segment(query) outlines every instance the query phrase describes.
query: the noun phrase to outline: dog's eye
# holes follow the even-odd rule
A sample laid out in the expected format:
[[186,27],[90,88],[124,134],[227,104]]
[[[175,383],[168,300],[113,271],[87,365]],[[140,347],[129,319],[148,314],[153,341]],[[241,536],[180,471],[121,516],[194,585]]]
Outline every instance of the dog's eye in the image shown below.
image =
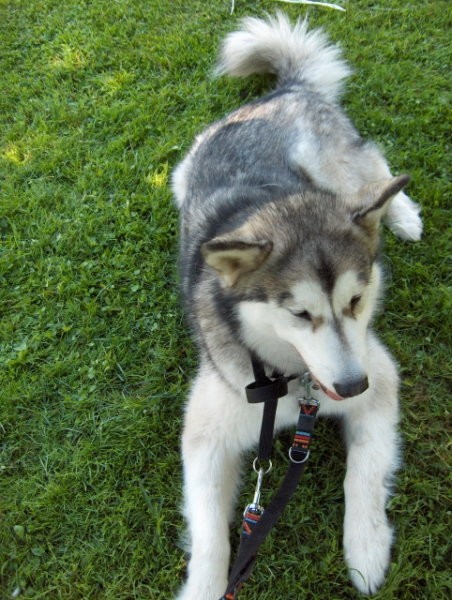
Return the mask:
[[296,317],[307,321],[311,321],[312,319],[311,315],[308,311],[304,310],[305,311],[295,312],[291,313]]
[[361,299],[361,295],[357,295],[353,297],[352,298],[350,302],[350,308],[353,313],[355,309]]

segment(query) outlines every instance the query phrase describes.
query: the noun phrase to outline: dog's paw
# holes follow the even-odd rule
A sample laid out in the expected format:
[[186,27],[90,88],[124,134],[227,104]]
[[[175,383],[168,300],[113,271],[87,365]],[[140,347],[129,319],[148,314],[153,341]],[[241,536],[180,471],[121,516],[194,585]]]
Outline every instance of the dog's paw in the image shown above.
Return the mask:
[[404,193],[400,191],[393,199],[389,207],[386,215],[384,219],[385,223],[396,236],[402,239],[412,241],[417,241],[421,239],[423,228],[423,224],[420,215],[420,206],[414,202]]
[[345,557],[349,570],[350,577],[357,590],[364,594],[370,595],[375,593],[383,584],[390,560],[390,552],[392,540],[392,531],[385,518],[384,520],[367,527],[357,523],[355,527],[344,533],[344,549]]

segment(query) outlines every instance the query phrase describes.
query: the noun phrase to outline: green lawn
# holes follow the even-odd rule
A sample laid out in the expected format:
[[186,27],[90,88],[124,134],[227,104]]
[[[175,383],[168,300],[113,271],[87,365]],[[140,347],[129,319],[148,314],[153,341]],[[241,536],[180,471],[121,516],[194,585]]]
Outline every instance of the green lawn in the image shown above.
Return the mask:
[[[237,17],[282,8],[278,1],[239,0],[231,17],[229,0],[0,0],[0,549],[0,599],[170,599],[184,575],[185,559],[182,549],[180,430],[183,402],[197,360],[179,308],[176,265],[177,219],[168,184],[168,175],[202,126],[264,90],[262,80],[213,80],[210,74],[219,39],[236,25]],[[386,310],[376,324],[401,366],[404,462],[389,510],[398,535],[387,584],[377,596],[381,600],[422,598],[439,600],[451,598],[450,560],[445,559],[451,533],[447,459],[448,367],[451,305],[447,290],[447,197],[452,195],[448,177],[447,134],[450,129],[450,49],[451,7],[447,0],[349,0],[347,13],[311,7],[311,25],[323,24],[334,40],[340,40],[355,70],[345,98],[347,109],[364,135],[376,139],[384,148],[395,172],[411,172],[410,194],[422,203],[426,234],[420,244],[401,243],[387,232],[385,250],[388,275]],[[265,546],[253,576],[241,595],[242,600],[353,599],[360,597],[350,586],[341,554],[343,452],[338,427],[331,421],[319,424],[312,460],[297,496]],[[288,434],[278,441],[274,485],[284,470]],[[284,6],[293,17],[306,13],[304,6]],[[240,503],[252,492],[248,484]]]

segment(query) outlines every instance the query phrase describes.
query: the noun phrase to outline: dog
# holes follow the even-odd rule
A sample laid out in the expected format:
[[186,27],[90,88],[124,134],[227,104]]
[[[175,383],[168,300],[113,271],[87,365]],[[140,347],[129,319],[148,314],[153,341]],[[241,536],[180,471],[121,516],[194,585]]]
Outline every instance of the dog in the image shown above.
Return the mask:
[[[240,108],[204,130],[173,174],[172,187],[180,215],[180,273],[185,310],[199,350],[200,362],[186,408],[182,445],[184,469],[184,513],[188,523],[190,546],[188,578],[177,596],[179,600],[217,600],[225,593],[230,557],[229,528],[238,487],[242,453],[257,445],[263,405],[247,403],[243,388],[254,379],[250,356],[258,356],[269,376],[275,369],[284,374],[311,373],[320,405],[319,415],[338,416],[342,420],[347,453],[343,547],[352,582],[359,591],[371,595],[382,585],[389,562],[393,534],[384,509],[399,460],[398,407],[398,375],[394,361],[369,326],[382,293],[382,269],[379,262],[380,221],[384,221],[395,234],[404,239],[419,240],[423,229],[418,206],[402,191],[410,178],[405,175],[393,177],[381,152],[373,143],[363,140],[339,105],[343,84],[350,71],[337,46],[330,43],[322,30],[308,30],[306,20],[292,24],[282,13],[264,18],[247,18],[222,43],[216,74],[242,77],[257,73],[274,73],[277,85],[269,94]],[[290,382],[288,395],[280,400],[276,418],[276,430],[296,425],[301,384],[298,379]]]

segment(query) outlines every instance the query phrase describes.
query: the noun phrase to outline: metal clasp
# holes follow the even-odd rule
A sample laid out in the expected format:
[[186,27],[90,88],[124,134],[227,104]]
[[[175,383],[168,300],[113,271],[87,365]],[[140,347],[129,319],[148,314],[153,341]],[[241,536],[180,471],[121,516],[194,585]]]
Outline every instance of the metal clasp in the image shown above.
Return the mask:
[[252,502],[245,507],[244,516],[250,509],[260,514],[263,512],[263,508],[260,504],[260,500],[262,484],[264,476],[268,474],[272,469],[272,462],[270,459],[268,462],[268,466],[266,470],[262,467],[257,467],[259,459],[260,458],[256,457],[253,462],[253,469],[257,474],[257,480],[254,494]]
[[320,388],[318,386],[313,380],[308,370],[300,378],[300,384],[304,387],[304,391],[302,395],[299,399],[301,405],[302,403],[319,407],[320,402],[312,396],[312,389],[316,390]]
[[265,473],[263,468],[260,468],[258,472],[258,476],[255,490],[253,500],[250,506],[254,508],[261,508],[259,502],[260,502],[261,490],[263,479]]

